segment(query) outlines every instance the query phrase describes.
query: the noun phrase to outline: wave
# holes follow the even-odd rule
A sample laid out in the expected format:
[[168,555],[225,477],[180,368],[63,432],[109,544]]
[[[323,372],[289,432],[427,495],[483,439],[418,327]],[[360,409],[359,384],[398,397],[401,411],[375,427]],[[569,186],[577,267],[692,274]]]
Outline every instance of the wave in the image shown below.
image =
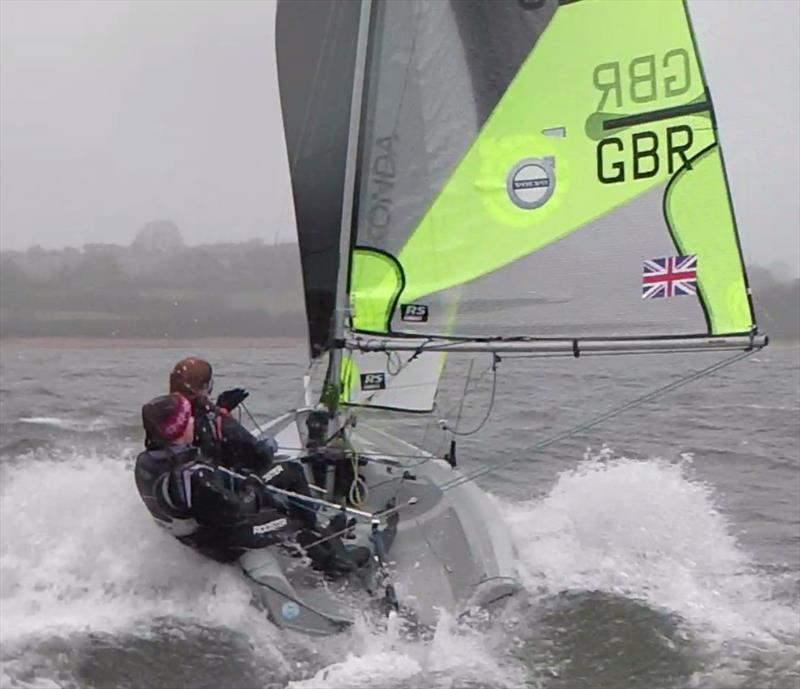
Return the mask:
[[89,420],[82,420],[54,417],[22,417],[17,420],[21,423],[35,425],[51,426],[60,429],[73,431],[94,432],[111,429],[113,425],[109,419],[103,417],[99,417]]
[[[4,677],[23,678],[25,659],[37,663],[37,644],[54,636],[77,641],[84,635],[108,634],[123,639],[152,637],[170,618],[182,630],[192,625],[240,633],[266,676],[297,689],[347,687],[522,687],[534,677],[548,677],[565,663],[540,663],[538,656],[522,657],[515,651],[527,633],[525,620],[543,620],[554,602],[576,608],[564,621],[577,629],[593,622],[581,611],[605,606],[616,623],[639,602],[652,612],[653,643],[676,643],[669,637],[675,619],[687,638],[697,637],[719,650],[740,644],[784,652],[797,642],[797,614],[790,607],[776,601],[770,573],[757,570],[731,534],[730,526],[715,504],[712,487],[691,477],[690,465],[616,458],[608,451],[560,474],[551,491],[540,499],[518,503],[498,502],[517,543],[519,574],[529,596],[501,620],[480,627],[442,616],[436,629],[426,636],[412,636],[395,620],[381,627],[360,619],[349,633],[319,641],[277,630],[252,603],[251,589],[235,567],[209,562],[156,527],[140,501],[132,477],[132,448],[126,445],[110,455],[58,449],[51,453],[33,454],[4,474],[0,507],[0,641],[4,648]],[[603,592],[597,600],[566,595],[577,592]]]
[[711,485],[690,478],[690,462],[670,463],[658,460],[610,459],[607,454],[584,461],[577,468],[562,473],[548,495],[540,500],[505,506],[502,513],[514,533],[520,556],[519,573],[528,590],[548,597],[567,591],[601,591],[643,601],[655,609],[679,615],[693,630],[722,643],[735,640],[767,644],[798,640],[797,612],[776,600],[770,580],[759,573],[747,554],[738,545],[725,516],[717,509]]

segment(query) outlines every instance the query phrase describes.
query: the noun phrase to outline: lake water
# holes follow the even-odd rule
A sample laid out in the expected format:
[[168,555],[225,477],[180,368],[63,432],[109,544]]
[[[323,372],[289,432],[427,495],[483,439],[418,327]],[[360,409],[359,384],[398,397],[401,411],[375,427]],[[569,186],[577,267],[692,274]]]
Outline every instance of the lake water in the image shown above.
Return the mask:
[[[626,413],[537,455],[530,450],[537,442],[725,355],[659,355],[571,360],[503,359],[499,366],[496,403],[482,432],[459,440],[458,456],[465,471],[519,458],[478,480],[495,498],[519,551],[518,570],[525,592],[490,624],[459,624],[444,615],[435,631],[422,638],[365,620],[345,635],[319,640],[279,631],[250,602],[250,590],[235,568],[206,561],[158,529],[146,513],[133,484],[132,463],[142,441],[139,419],[140,404],[163,391],[173,363],[187,354],[206,355],[214,363],[216,388],[243,385],[251,391],[250,408],[262,420],[300,402],[300,380],[305,370],[304,347],[219,347],[200,342],[191,348],[50,347],[4,342],[0,351],[0,469],[2,553],[0,563],[0,687],[241,688],[535,687],[545,689],[796,688],[800,678],[800,352],[795,348],[769,348],[717,374]],[[449,442],[434,423],[441,417],[455,423],[468,360],[451,360],[435,418],[372,419],[431,450],[442,452]],[[490,360],[478,357],[458,426],[464,431],[479,424],[485,414],[491,390]]]

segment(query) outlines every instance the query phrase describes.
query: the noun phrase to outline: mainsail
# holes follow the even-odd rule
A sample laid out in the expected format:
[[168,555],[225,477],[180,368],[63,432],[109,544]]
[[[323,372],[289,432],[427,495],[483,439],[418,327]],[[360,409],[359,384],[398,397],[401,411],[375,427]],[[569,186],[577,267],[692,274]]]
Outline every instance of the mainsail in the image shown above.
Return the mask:
[[[637,1],[591,0],[410,0],[372,1],[361,109],[348,115],[360,123],[352,196],[339,177],[332,181],[352,210],[351,251],[340,263],[348,273],[349,308],[346,342],[325,344],[348,347],[342,374],[346,401],[417,410],[429,409],[446,351],[518,350],[544,354],[753,347],[766,343],[756,329],[708,86],[704,77],[684,0]],[[297,186],[294,181],[304,267],[306,262]],[[353,93],[342,76],[340,97]],[[337,119],[328,130],[348,128]]]

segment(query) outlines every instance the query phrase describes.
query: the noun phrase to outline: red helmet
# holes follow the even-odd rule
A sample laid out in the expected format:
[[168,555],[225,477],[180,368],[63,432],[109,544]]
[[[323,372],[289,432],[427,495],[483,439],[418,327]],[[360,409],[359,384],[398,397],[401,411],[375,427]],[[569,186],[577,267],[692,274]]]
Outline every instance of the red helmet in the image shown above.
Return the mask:
[[207,396],[211,394],[213,386],[213,374],[211,365],[205,360],[194,357],[190,357],[182,360],[177,363],[170,374],[169,387],[171,393],[178,393],[185,396],[189,401],[193,401],[200,395]]

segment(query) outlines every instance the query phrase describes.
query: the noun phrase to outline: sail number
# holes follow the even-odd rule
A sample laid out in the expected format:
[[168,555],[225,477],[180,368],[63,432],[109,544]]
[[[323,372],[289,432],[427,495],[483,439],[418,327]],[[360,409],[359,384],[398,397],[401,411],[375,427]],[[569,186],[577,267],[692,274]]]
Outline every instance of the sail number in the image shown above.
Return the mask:
[[[674,48],[661,55],[652,54],[637,57],[625,64],[618,61],[604,63],[596,66],[593,73],[593,84],[600,94],[596,112],[602,112],[605,107],[639,109],[633,105],[683,96],[690,90],[692,83],[689,54],[684,48]],[[670,174],[688,159],[687,152],[693,144],[693,130],[685,125],[667,127],[665,134],[649,131],[638,131],[629,136],[616,135],[602,139],[597,146],[597,177],[602,184],[622,183],[629,179],[644,179],[657,175],[662,165],[666,164]]]
[[670,174],[688,161],[686,153],[691,147],[693,142],[693,133],[691,127],[684,125],[678,125],[666,128],[666,146],[661,142],[657,133],[653,131],[641,131],[633,134],[627,147],[622,137],[611,137],[601,140],[597,147],[597,175],[600,182],[610,184],[625,182],[628,175],[634,179],[645,179],[657,175],[665,159]]
[[624,96],[629,97],[630,101],[637,104],[647,103],[658,99],[662,94],[664,98],[678,97],[687,93],[691,87],[690,59],[687,51],[682,48],[676,48],[665,53],[659,61],[654,54],[637,57],[630,61],[624,71],[619,61],[604,63],[596,66],[593,73],[593,84],[600,92],[601,96],[596,110],[601,113],[611,97],[614,101],[612,107],[622,108],[625,104]]

